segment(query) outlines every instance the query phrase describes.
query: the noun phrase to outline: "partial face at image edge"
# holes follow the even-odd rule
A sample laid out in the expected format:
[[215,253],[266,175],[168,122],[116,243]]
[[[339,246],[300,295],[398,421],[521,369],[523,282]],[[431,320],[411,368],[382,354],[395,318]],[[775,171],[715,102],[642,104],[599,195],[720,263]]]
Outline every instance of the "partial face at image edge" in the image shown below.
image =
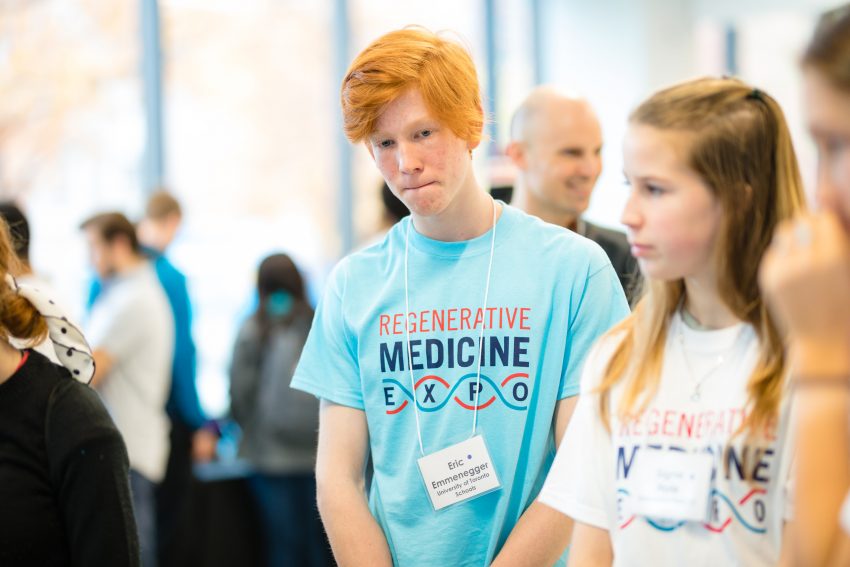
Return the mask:
[[839,216],[845,229],[850,233],[850,93],[838,89],[828,82],[819,71],[809,67],[805,72],[805,96],[808,127],[818,151],[818,168],[817,199],[820,206],[833,211]]

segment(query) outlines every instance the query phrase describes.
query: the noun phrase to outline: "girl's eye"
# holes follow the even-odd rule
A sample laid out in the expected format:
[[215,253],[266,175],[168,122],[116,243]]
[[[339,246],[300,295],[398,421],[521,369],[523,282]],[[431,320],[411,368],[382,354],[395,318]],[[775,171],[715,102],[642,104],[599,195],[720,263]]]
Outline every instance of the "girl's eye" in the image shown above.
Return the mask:
[[661,188],[655,185],[650,184],[646,184],[646,191],[652,195],[659,195],[664,193],[664,189]]
[[423,137],[428,137],[432,134],[432,130],[427,129],[421,131],[420,134]]
[[391,141],[393,140],[383,140],[378,143],[379,147],[383,148],[387,148],[391,146],[393,142]]

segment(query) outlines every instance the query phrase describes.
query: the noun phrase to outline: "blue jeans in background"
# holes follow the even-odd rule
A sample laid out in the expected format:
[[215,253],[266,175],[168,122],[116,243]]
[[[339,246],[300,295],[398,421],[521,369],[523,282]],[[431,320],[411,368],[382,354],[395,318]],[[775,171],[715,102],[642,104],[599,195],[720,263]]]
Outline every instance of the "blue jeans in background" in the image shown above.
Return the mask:
[[130,485],[136,522],[138,531],[141,554],[141,567],[157,567],[156,505],[155,494],[157,485],[138,472],[130,469]]
[[310,473],[273,475],[257,473],[250,478],[250,485],[261,517],[266,545],[267,563],[268,567],[327,567],[334,564],[319,516],[316,504],[316,485],[314,475]]

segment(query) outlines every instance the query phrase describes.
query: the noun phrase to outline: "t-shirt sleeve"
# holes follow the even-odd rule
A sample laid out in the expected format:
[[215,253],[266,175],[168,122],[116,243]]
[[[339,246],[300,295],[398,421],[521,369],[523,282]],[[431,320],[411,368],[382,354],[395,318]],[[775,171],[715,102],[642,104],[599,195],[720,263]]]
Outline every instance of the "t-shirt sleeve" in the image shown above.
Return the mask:
[[579,394],[581,370],[587,353],[600,336],[629,314],[629,310],[621,284],[608,258],[598,245],[593,244],[593,258],[589,277],[586,278],[583,288],[573,291],[579,296],[575,304],[568,331],[564,365],[565,369],[560,386],[559,400]]
[[604,367],[598,359],[602,352],[597,348],[591,352],[582,380],[582,393],[538,499],[543,503],[580,522],[610,531],[613,527],[611,523],[611,511],[614,505],[615,487],[613,452],[611,438],[599,415],[599,396],[593,391],[599,380],[599,369]]
[[334,270],[317,309],[312,326],[291,384],[293,388],[307,392],[319,398],[358,409],[364,409],[364,405],[355,338],[347,324],[345,316],[345,308],[347,281],[346,274],[347,260],[343,260]]
[[96,393],[88,387],[69,378],[55,387],[49,400],[45,428],[50,479],[62,513],[74,565],[140,565],[139,547],[129,485],[129,465],[127,453],[123,440]]

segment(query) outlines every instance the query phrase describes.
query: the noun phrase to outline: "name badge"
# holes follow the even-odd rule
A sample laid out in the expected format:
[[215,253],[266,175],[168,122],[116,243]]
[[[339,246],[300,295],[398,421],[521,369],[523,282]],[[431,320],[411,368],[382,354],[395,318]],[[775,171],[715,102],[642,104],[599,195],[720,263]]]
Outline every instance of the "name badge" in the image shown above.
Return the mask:
[[695,521],[706,522],[709,512],[711,482],[714,460],[710,453],[690,453],[649,449],[641,452],[634,474],[634,479],[631,484],[633,497],[630,503],[632,512],[641,516],[674,520]]
[[448,506],[478,497],[500,488],[500,483],[482,436],[477,435],[469,439],[418,459],[418,465],[428,494],[435,510],[440,510]]

